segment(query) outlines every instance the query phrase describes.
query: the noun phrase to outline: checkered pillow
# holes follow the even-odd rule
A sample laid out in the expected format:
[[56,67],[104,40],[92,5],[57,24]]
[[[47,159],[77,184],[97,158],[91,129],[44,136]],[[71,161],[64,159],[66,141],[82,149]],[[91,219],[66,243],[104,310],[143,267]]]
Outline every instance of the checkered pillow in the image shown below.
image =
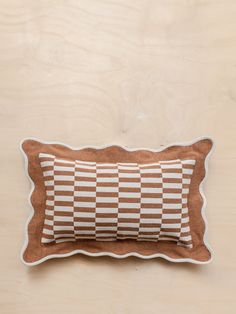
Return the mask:
[[44,243],[73,241],[87,239],[102,241],[111,241],[129,239],[140,241],[173,241],[182,246],[192,249],[192,239],[189,226],[188,201],[189,188],[195,164],[195,159],[179,159],[149,163],[111,163],[91,162],[79,160],[70,160],[62,159],[50,154],[40,153],[39,158],[43,173],[46,192],[46,200],[45,217],[41,242]]
[[212,140],[206,136],[189,143],[169,145],[160,149],[129,149],[117,146],[73,148],[59,142],[45,142],[34,139],[25,139],[22,143],[21,149],[25,158],[27,173],[32,184],[30,199],[33,211],[27,222],[25,243],[22,252],[22,261],[27,265],[36,265],[48,259],[56,257],[64,257],[76,254],[85,254],[91,256],[100,256],[104,255],[119,258],[134,256],[146,259],[160,257],[175,262],[188,262],[202,264],[211,262],[211,250],[207,241],[205,211],[206,204],[203,192],[203,183],[207,170],[208,158],[212,149]]

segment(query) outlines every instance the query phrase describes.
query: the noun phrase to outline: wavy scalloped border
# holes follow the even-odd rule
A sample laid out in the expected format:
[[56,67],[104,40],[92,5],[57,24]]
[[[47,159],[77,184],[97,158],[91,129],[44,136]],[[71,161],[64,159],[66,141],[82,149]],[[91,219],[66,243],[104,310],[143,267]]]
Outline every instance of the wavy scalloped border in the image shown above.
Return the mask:
[[[207,264],[211,262],[213,258],[213,251],[208,241],[208,226],[206,218],[206,198],[203,190],[203,186],[208,174],[208,162],[211,155],[213,151],[215,146],[214,142],[210,136],[202,136],[188,142],[181,142],[173,143],[169,145],[158,148],[160,149],[136,148],[129,148],[125,146],[115,144],[100,146],[87,146],[76,148],[57,141],[43,141],[37,138],[31,137],[22,139],[20,143],[20,150],[23,154],[25,167],[25,172],[30,182],[31,186],[31,190],[28,199],[31,208],[31,212],[26,222],[25,229],[25,240],[21,252],[21,260],[25,265],[30,266],[34,266],[42,263],[47,260],[54,258],[59,258],[71,256],[77,254],[83,254],[89,256],[95,257],[102,256],[108,256],[120,259],[132,256],[138,257],[144,259],[148,259],[160,257],[172,262],[178,263],[183,262],[188,262],[194,264]],[[103,149],[115,145],[128,151],[145,150],[153,152],[160,152],[170,147],[175,146],[187,146],[192,145],[197,142],[205,139],[209,139],[212,143],[212,148],[206,156],[204,163],[205,171],[205,175],[199,186],[199,191],[201,195],[203,200],[203,204],[201,210],[201,214],[205,225],[205,229],[203,239],[205,245],[211,254],[211,258],[207,261],[199,261],[189,258],[179,258],[175,259],[161,253],[154,254],[147,256],[142,255],[136,252],[131,252],[126,254],[120,255],[109,252],[105,252],[93,253],[83,250],[74,250],[68,253],[62,254],[52,254],[44,257],[37,261],[30,263],[25,261],[23,257],[25,251],[28,245],[28,226],[30,222],[34,215],[34,208],[31,202],[31,197],[35,187],[34,183],[30,176],[28,172],[28,159],[22,147],[23,142],[26,140],[33,140],[38,141],[44,144],[55,144],[62,145],[73,150],[86,149],[84,148]]]

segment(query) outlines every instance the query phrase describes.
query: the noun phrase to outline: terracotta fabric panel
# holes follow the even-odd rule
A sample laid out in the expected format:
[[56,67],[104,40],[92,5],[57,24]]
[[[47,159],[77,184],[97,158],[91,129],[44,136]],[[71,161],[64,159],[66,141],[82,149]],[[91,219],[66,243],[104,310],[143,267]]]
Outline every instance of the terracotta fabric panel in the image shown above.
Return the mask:
[[[28,173],[35,186],[31,198],[31,202],[34,209],[33,215],[28,225],[28,242],[23,253],[23,259],[26,264],[35,264],[40,262],[55,255],[73,254],[77,251],[87,254],[108,255],[119,257],[123,255],[134,255],[147,258],[159,255],[165,258],[177,261],[182,261],[182,259],[198,263],[203,263],[211,260],[211,254],[204,240],[205,226],[201,211],[203,204],[203,200],[200,192],[199,187],[205,175],[205,160],[212,147],[212,143],[211,139],[205,138],[190,145],[176,145],[165,148],[161,151],[155,151],[139,149],[130,151],[120,147],[114,146],[98,149],[92,148],[72,149],[61,144],[48,144],[30,139],[23,141],[22,148],[27,157],[28,163]],[[189,248],[177,245],[175,242],[169,241],[152,242],[150,241],[136,241],[128,239],[123,240],[111,241],[80,240],[74,242],[50,243],[45,244],[41,242],[43,228],[45,219],[46,195],[43,173],[40,164],[39,153],[50,154],[60,159],[65,159],[71,161],[79,160],[83,161],[101,163],[133,163],[142,164],[157,163],[164,160],[195,160],[196,162],[189,189],[189,196],[187,202],[189,213],[189,222],[193,247]]]

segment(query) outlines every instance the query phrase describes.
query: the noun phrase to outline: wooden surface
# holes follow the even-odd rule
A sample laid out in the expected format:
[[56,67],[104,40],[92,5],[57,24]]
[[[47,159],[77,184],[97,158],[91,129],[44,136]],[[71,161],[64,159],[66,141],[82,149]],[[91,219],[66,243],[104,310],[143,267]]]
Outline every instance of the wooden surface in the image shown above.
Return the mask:
[[[236,1],[218,0],[82,0],[66,1],[0,0],[0,118],[1,144],[0,163],[1,167],[0,194],[1,200],[0,221],[1,248],[0,313],[44,314],[63,313],[110,313],[114,314],[179,313],[184,314],[235,313],[236,265],[235,233],[236,229],[236,170],[236,132],[235,128],[236,104]],[[91,258],[78,255],[67,259],[53,260],[29,269],[21,263],[19,256],[23,241],[23,229],[30,210],[27,199],[30,187],[23,169],[23,159],[18,148],[21,138],[32,136],[47,140],[57,140],[74,146],[89,145],[120,144],[132,147],[146,147],[155,148],[172,142],[190,140],[201,135],[211,135],[216,141],[216,150],[210,161],[210,171],[205,190],[208,202],[209,240],[215,252],[214,262],[205,266],[171,264],[160,259],[145,261],[135,258],[120,260],[109,258]]]

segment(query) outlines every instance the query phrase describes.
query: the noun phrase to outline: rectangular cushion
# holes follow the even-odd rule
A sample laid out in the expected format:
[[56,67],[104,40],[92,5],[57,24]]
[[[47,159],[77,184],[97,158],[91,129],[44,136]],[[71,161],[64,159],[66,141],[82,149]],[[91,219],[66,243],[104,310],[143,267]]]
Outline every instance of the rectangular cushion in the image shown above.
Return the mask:
[[39,153],[39,159],[43,174],[46,193],[45,217],[42,238],[42,243],[73,241],[83,239],[88,239],[102,241],[111,241],[129,239],[140,241],[173,241],[180,245],[191,248],[192,240],[190,232],[187,202],[191,178],[196,160],[178,160],[160,161],[156,163],[141,164],[133,163],[100,163],[77,160],[73,161],[58,158],[54,155]]
[[207,158],[212,147],[212,140],[208,138],[203,138],[188,144],[172,145],[159,150],[137,149],[127,149],[117,146],[110,146],[103,148],[88,148],[74,149],[63,144],[55,143],[47,143],[32,139],[27,139],[22,142],[22,150],[24,154],[29,177],[32,183],[31,203],[34,210],[27,225],[26,239],[22,254],[23,262],[29,265],[35,265],[50,258],[67,256],[78,253],[94,256],[107,255],[120,258],[132,255],[144,258],[162,257],[175,262],[186,261],[197,263],[208,263],[211,259],[211,251],[206,239],[204,217],[201,213],[205,206],[202,183],[206,173]]

